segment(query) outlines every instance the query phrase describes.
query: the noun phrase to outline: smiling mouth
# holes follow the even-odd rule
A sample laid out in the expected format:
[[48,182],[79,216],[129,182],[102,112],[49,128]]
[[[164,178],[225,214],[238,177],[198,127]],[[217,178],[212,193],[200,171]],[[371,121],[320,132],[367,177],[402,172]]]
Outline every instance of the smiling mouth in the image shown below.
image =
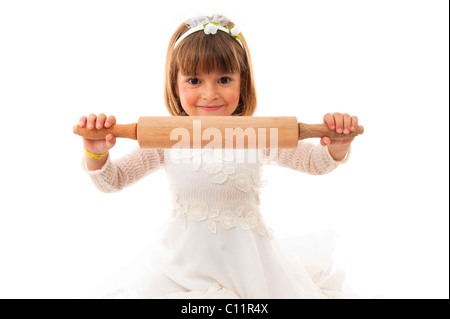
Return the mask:
[[216,111],[223,107],[222,105],[218,106],[197,106],[200,108],[205,111]]

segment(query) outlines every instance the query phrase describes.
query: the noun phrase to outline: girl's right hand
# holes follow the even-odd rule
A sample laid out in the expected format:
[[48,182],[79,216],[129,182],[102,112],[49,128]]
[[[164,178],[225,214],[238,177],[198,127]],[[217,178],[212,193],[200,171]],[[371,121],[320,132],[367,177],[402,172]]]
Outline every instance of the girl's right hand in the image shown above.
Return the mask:
[[[100,114],[97,116],[94,114],[90,114],[88,117],[82,116],[79,121],[79,126],[83,128],[86,127],[89,129],[96,129],[109,128],[116,123],[115,117],[111,115],[107,117],[105,114]],[[91,139],[83,138],[84,147],[90,152],[94,154],[102,154],[110,150],[116,144],[116,140],[115,135],[109,134],[102,140],[95,140]]]

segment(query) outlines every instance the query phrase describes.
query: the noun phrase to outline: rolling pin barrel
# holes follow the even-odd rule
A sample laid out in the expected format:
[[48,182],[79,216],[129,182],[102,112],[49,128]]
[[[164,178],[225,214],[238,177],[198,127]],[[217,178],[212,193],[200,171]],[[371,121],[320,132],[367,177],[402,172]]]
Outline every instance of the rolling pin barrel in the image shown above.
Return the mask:
[[[170,148],[176,145],[184,147],[203,148],[210,143],[214,143],[209,147],[224,148],[253,148],[278,147],[283,148],[296,147],[298,140],[298,123],[296,117],[250,117],[200,116],[192,117],[141,117],[138,122],[137,133],[138,141],[141,148]],[[190,143],[183,144],[183,140]]]

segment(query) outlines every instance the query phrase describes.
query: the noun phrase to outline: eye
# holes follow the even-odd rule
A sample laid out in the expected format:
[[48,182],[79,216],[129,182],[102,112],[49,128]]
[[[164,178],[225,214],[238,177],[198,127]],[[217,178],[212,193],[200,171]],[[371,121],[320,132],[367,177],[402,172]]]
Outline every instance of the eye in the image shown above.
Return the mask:
[[200,83],[198,82],[200,82],[198,78],[190,78],[186,81],[189,83],[193,85],[196,85]]
[[232,80],[228,77],[222,77],[221,79],[220,77],[219,83],[222,84],[227,84]]

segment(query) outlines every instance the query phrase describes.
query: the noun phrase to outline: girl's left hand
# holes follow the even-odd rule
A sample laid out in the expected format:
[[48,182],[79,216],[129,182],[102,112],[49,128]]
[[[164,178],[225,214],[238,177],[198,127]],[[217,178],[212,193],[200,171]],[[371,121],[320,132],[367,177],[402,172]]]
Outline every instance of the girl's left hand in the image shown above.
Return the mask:
[[[349,133],[354,131],[358,125],[358,118],[355,116],[351,116],[345,113],[336,113],[331,114],[327,113],[323,118],[324,123],[327,124],[330,130],[336,130],[337,133],[349,134]],[[335,146],[348,146],[354,139],[354,137],[348,139],[342,140],[333,140],[328,137],[322,137],[320,141],[321,145],[326,146],[330,146],[328,145]]]

